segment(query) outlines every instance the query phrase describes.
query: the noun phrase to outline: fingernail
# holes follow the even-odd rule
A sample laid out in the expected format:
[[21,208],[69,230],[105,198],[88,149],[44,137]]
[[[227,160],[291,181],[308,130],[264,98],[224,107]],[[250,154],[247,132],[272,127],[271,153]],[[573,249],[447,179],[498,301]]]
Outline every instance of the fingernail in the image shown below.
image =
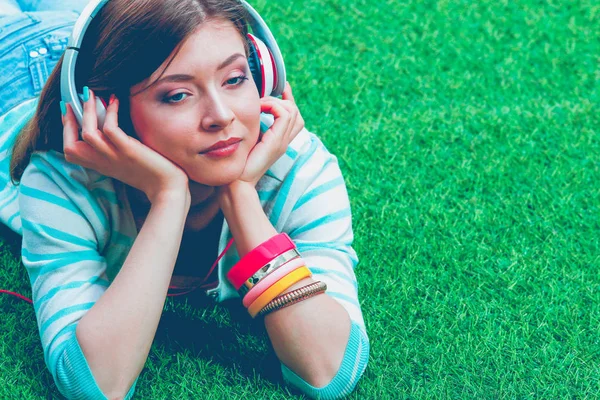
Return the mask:
[[109,101],[109,105],[113,103],[115,99],[115,95],[113,94],[111,94]]
[[86,102],[89,100],[89,88],[86,86],[84,86],[83,89],[83,101]]
[[62,116],[66,116],[67,111],[66,104],[61,99],[60,103],[60,107]]

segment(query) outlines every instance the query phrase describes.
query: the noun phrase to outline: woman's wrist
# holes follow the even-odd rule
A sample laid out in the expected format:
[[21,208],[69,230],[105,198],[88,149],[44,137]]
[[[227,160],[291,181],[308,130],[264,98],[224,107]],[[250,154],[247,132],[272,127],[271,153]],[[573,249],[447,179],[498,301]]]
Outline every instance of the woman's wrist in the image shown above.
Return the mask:
[[233,235],[239,255],[242,257],[247,253],[260,244],[277,234],[277,232],[265,214],[259,199],[258,194],[255,188],[251,183],[243,181],[236,181],[220,188],[219,197],[219,203],[229,227]]
[[159,207],[163,206],[174,207],[183,207],[186,213],[187,213],[191,205],[191,196],[187,184],[185,187],[175,188],[158,192],[152,197],[148,196],[150,202],[152,207]]
[[254,199],[258,200],[258,194],[255,188],[251,183],[244,181],[237,180],[229,184],[222,186],[219,191],[219,204],[224,213],[233,209],[238,204],[242,202]]

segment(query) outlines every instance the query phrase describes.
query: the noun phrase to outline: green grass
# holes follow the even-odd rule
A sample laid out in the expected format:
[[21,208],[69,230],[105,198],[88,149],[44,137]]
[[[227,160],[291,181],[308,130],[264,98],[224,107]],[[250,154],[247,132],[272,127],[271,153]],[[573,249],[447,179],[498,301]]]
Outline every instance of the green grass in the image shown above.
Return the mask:
[[[289,78],[308,128],[318,134],[339,159],[349,190],[354,214],[355,246],[361,260],[357,270],[361,302],[371,342],[370,364],[352,399],[438,398],[596,398],[600,393],[600,160],[599,115],[600,8],[595,1],[418,1],[268,1],[253,2],[273,28],[286,59]],[[138,398],[301,398],[281,385],[272,369],[276,362],[261,326],[250,322],[237,307],[218,308],[170,302],[156,341],[138,384]],[[57,395],[43,361],[33,311],[27,304],[0,295],[0,398],[41,398]],[[6,233],[1,255],[0,287],[28,293],[28,279],[17,261],[18,247],[13,236]]]

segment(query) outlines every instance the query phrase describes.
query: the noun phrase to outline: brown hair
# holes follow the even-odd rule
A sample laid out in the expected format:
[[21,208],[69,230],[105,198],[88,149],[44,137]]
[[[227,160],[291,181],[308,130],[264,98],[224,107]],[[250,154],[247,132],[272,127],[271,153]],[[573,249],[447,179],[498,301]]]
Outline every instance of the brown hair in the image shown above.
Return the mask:
[[[134,134],[129,114],[129,92],[131,87],[149,78],[172,53],[177,51],[183,41],[193,33],[203,22],[216,19],[231,21],[245,41],[247,30],[245,21],[247,15],[243,5],[236,0],[109,0],[91,22],[86,32],[77,60],[75,79],[79,93],[86,84],[100,97],[107,98],[114,93],[120,100],[119,125],[127,134]],[[20,179],[34,151],[50,150],[63,151],[63,130],[60,114],[60,73],[63,61],[61,57],[49,77],[42,91],[35,114],[18,135],[14,146],[10,166],[11,178],[16,184]]]

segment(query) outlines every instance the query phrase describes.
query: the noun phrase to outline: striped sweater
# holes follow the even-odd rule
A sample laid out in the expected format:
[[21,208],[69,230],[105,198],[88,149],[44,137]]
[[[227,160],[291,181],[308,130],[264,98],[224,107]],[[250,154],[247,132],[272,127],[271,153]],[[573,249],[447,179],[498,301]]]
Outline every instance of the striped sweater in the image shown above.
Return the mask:
[[[18,131],[35,111],[36,99],[18,106],[0,118],[0,188],[0,220],[23,236],[22,259],[30,278],[34,304],[45,361],[59,389],[68,398],[105,399],[93,377],[75,335],[77,323],[102,295],[119,271],[137,235],[137,228],[122,184],[97,172],[66,162],[61,152],[50,151],[34,153],[18,187],[13,186],[8,179],[8,166],[11,146]],[[316,136],[304,129],[290,145],[286,153],[268,171],[256,186],[264,211],[277,231],[287,233],[295,242],[314,278],[328,283],[327,294],[337,300],[348,312],[352,322],[351,332],[341,367],[331,382],[323,388],[314,388],[281,363],[284,380],[313,398],[331,399],[342,397],[352,391],[366,367],[369,353],[369,343],[358,299],[358,291],[354,269],[359,260],[351,246],[353,239],[350,207],[346,189],[336,158],[330,154]],[[240,259],[233,245],[218,263],[219,286],[206,292],[218,302],[239,296],[224,275]],[[225,247],[232,235],[225,220],[220,236],[219,254]],[[131,398],[135,389],[135,382],[127,396]]]

